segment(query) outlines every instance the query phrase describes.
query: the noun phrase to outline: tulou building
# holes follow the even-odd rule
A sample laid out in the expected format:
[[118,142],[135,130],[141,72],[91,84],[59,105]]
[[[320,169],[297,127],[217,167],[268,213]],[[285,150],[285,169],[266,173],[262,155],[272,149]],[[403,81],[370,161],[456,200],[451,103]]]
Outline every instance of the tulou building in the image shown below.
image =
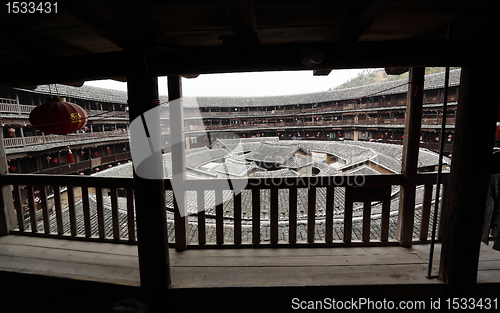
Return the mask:
[[[1,11],[0,86],[0,278],[4,286],[2,306],[23,311],[84,312],[110,312],[116,304],[131,305],[130,298],[143,303],[154,312],[257,312],[279,312],[297,309],[402,309],[425,310],[466,308],[454,299],[467,299],[467,309],[498,309],[500,281],[498,182],[494,149],[500,99],[496,47],[499,1],[274,1],[171,1],[129,2],[78,0],[67,2],[8,2]],[[182,97],[182,79],[220,73],[279,71],[306,71],[315,76],[334,75],[334,69],[381,68],[392,74],[408,73],[408,79],[314,93],[264,97]],[[76,132],[60,135],[37,131],[28,118],[33,109],[54,96],[79,105],[86,127]],[[127,93],[91,87],[83,82],[102,78],[127,82]],[[158,96],[158,77],[167,76],[168,97]],[[425,75],[425,67],[445,66],[445,72]]]

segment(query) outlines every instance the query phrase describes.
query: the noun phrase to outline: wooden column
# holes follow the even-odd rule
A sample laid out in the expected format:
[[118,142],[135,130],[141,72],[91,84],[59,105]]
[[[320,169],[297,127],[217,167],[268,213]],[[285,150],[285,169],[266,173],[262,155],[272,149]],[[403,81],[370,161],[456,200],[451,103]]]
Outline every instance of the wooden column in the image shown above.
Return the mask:
[[[164,179],[150,179],[139,177],[134,169],[134,186],[139,258],[141,287],[147,299],[152,303],[156,301],[164,301],[165,293],[170,283],[170,274],[168,244],[166,221],[166,211]],[[158,89],[157,78],[149,73],[144,54],[138,51],[129,52],[128,64],[127,85],[130,123],[137,118],[141,119],[141,115],[158,105]],[[146,162],[157,168],[163,168],[161,152],[152,155]],[[148,127],[159,127],[160,120],[158,115],[156,125],[149,124]]]
[[409,83],[406,103],[407,105],[405,120],[405,128],[402,159],[402,173],[405,178],[405,183],[401,186],[399,208],[397,237],[402,247],[410,247],[412,241],[414,221],[415,198],[417,169],[421,126],[423,97],[423,92],[425,68],[410,68],[409,77]]
[[168,76],[169,116],[170,114],[170,135],[172,166],[172,185],[174,188],[174,192],[176,204],[174,213],[175,217],[175,250],[182,251],[187,249],[188,239],[187,233],[188,229],[186,190],[182,187],[184,184],[186,168],[185,165],[185,151],[184,118],[182,100],[182,85],[180,76]]
[[[8,235],[10,230],[16,228],[16,221],[11,189],[9,185],[6,186],[0,185],[0,236]],[[0,178],[8,174],[8,169],[6,155],[4,147],[3,136],[3,126],[0,118]]]
[[452,165],[448,188],[448,201],[442,217],[444,223],[439,278],[450,285],[450,291],[454,293],[468,293],[473,291],[476,282],[481,238],[489,176],[499,98],[498,85],[500,81],[497,76],[493,74],[499,67],[492,68],[490,64],[480,66],[462,68],[456,124],[452,154]]

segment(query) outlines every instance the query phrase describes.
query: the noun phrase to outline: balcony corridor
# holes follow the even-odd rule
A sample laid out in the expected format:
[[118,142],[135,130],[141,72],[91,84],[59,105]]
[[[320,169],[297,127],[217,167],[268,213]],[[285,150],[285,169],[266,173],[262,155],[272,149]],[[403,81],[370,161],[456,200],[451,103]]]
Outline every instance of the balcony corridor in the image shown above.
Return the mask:
[[[173,288],[273,287],[322,286],[397,285],[445,285],[436,279],[426,280],[429,245],[425,244],[406,249],[398,246],[333,248],[270,248],[240,249],[236,248],[190,249],[181,253],[170,248],[171,279]],[[42,238],[26,236],[11,235],[0,237],[0,272],[9,272],[39,275],[132,286],[139,286],[139,270],[137,252],[137,246],[131,245]],[[479,265],[478,284],[500,283],[500,254],[482,243]],[[433,275],[438,273],[440,244],[436,244]]]

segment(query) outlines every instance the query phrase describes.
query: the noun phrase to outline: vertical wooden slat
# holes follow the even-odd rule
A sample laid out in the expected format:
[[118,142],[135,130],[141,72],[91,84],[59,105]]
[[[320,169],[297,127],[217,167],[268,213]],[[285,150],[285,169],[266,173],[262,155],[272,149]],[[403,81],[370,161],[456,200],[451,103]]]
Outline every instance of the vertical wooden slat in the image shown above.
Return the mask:
[[33,186],[29,185],[27,186],[26,186],[28,202],[30,218],[30,220],[32,232],[36,233],[38,230],[37,220],[36,215],[36,211],[34,199]]
[[90,237],[92,236],[91,227],[90,210],[89,205],[89,198],[88,187],[84,186],[81,187],[82,197],[83,210],[84,222],[85,235],[86,237]]
[[95,190],[96,194],[97,210],[97,214],[98,228],[99,238],[104,239],[106,235],[105,229],[104,216],[103,196],[101,187],[96,187]]
[[351,187],[346,187],[345,192],[345,199],[344,220],[344,228],[343,241],[347,243],[351,242],[352,234],[352,221],[353,199],[353,191]]
[[425,185],[424,189],[423,204],[421,215],[420,230],[419,239],[422,240],[427,240],[428,238],[428,232],[429,228],[430,216],[431,203],[432,199],[433,185],[428,184],[430,185]]
[[334,197],[334,191],[335,191],[333,186],[328,186],[327,189],[326,202],[326,206],[325,211],[326,215],[325,228],[326,226],[325,233],[325,240],[328,244],[329,243],[333,242],[333,219]]
[[136,241],[135,234],[135,223],[134,204],[134,200],[133,189],[131,188],[127,188],[126,192],[127,202],[127,212],[128,230],[128,234],[129,242],[134,242]]
[[242,240],[242,231],[241,224],[242,222],[241,217],[242,213],[241,202],[241,193],[240,193],[234,196],[234,243],[237,244],[241,244]]
[[44,186],[39,186],[40,198],[41,205],[42,209],[42,215],[43,219],[44,231],[45,234],[49,234],[51,230],[50,229],[50,225],[48,207],[47,202],[46,187]]
[[[442,191],[441,206],[439,207],[440,211],[438,212],[434,212],[434,214],[438,214],[439,219],[438,220],[438,233],[437,237],[441,240],[443,236],[444,232],[445,225],[444,221],[446,220],[448,204],[447,206],[448,199],[447,196],[448,188],[449,184],[443,184],[442,187]],[[435,201],[439,201],[439,199],[435,199]]]
[[384,199],[382,203],[381,224],[381,241],[384,242],[388,241],[389,235],[389,224],[390,216],[391,194],[391,186],[388,186],[385,191],[384,194],[385,194]]
[[21,201],[21,197],[19,185],[13,185],[13,196],[17,219],[18,225],[19,230],[23,232],[25,231],[24,213]]
[[419,149],[421,131],[422,111],[425,67],[412,67],[409,71],[409,83],[406,102],[405,129],[403,146],[402,163],[402,173],[405,179],[403,184],[400,189],[400,197],[398,217],[398,224],[397,237],[402,247],[410,247],[412,243],[413,238],[415,205],[416,183]]
[[297,188],[292,186],[289,190],[289,241],[291,244],[296,243],[297,239]]
[[119,240],[120,238],[120,226],[119,219],[118,206],[117,189],[113,187],[114,188],[110,188],[111,203],[112,211],[112,218],[113,232],[113,236],[114,240]]
[[314,242],[315,238],[315,229],[316,207],[316,187],[310,187],[308,191],[308,225],[307,230],[308,228],[307,237],[307,242],[312,243]]
[[223,222],[224,218],[223,213],[223,190],[221,189],[217,189],[219,190],[215,190],[216,212],[216,243],[219,244],[223,244],[224,242],[224,227]]
[[261,243],[260,242],[260,189],[253,189],[252,192],[252,243],[257,244]]
[[271,198],[270,199],[270,241],[273,245],[274,244],[278,243],[278,210],[279,206],[278,197],[278,193],[279,189],[277,188],[272,188],[271,186],[270,194]]
[[197,191],[198,219],[198,243],[201,244],[206,244],[206,222],[205,205],[204,201],[205,197],[205,191],[203,190],[199,190]]
[[69,212],[70,224],[70,228],[71,236],[76,236],[77,234],[77,229],[76,214],[75,210],[74,191],[74,187],[72,186],[67,186],[68,207]]
[[364,202],[363,211],[363,215],[362,236],[362,241],[365,242],[369,242],[370,240],[370,236],[371,216],[371,202],[370,200],[365,200]]
[[[173,192],[174,200],[174,217],[175,239],[175,246],[177,251],[182,251],[186,250],[187,246],[187,231],[188,227],[187,220],[187,216],[181,216],[179,205],[182,208],[185,208],[186,192],[177,192],[177,197],[175,192]],[[184,209],[182,211],[187,213]]]
[[56,216],[57,229],[58,235],[63,235],[64,233],[64,228],[62,214],[61,196],[60,193],[60,186],[53,186],[54,198],[54,205]]

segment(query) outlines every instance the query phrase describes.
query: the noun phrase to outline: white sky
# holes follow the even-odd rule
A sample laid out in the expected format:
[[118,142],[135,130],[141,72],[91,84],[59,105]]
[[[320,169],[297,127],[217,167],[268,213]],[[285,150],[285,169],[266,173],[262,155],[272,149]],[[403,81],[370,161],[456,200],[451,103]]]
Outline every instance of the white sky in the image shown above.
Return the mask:
[[[324,91],[337,86],[356,76],[364,69],[348,69],[346,70],[334,70],[327,76],[313,76],[312,71],[262,72],[242,73],[220,74],[207,74],[191,79],[187,79],[183,78],[182,82],[183,92],[183,96],[262,96],[295,94]],[[89,81],[84,83],[87,85],[119,90],[126,91],[126,83],[119,82],[111,80],[101,80],[99,81]],[[160,95],[167,95],[167,81],[166,77],[159,77],[159,91]]]

